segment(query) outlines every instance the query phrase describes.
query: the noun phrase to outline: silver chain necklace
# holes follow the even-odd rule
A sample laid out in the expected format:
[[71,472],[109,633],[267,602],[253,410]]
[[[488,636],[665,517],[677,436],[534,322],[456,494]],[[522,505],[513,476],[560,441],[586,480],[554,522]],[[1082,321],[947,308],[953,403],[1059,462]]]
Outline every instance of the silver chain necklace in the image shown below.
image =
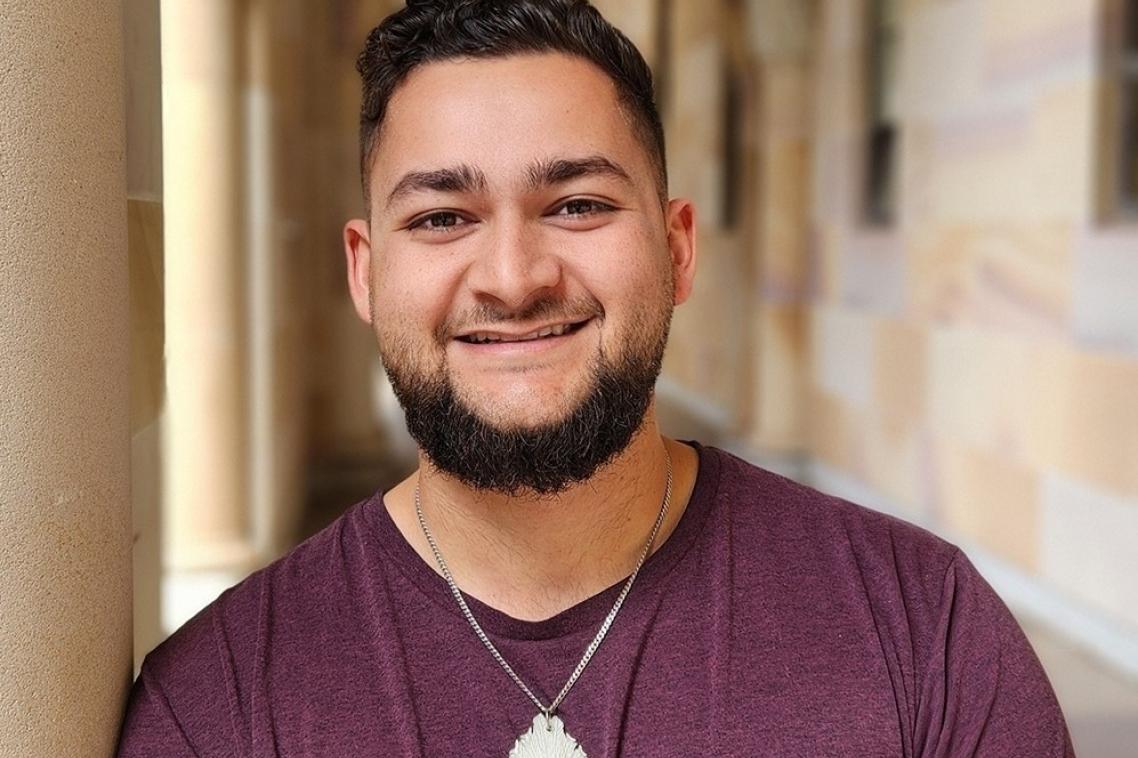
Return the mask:
[[476,620],[454,579],[432,533],[429,529],[422,510],[419,483],[415,487],[414,500],[416,514],[422,531],[430,547],[440,571],[466,619],[478,638],[509,677],[539,710],[528,731],[519,737],[510,753],[510,758],[588,758],[575,739],[569,735],[556,711],[579,678],[604,639],[649,554],[668,511],[672,487],[672,465],[670,454],[667,458],[667,474],[664,494],[659,513],[634,568],[605,619],[568,680],[549,706],[544,706],[504,658]]

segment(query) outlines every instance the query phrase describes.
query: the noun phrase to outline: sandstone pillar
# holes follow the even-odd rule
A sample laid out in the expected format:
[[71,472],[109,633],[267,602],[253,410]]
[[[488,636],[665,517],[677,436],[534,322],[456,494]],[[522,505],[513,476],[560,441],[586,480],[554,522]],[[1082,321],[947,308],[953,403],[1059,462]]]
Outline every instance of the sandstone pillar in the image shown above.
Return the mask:
[[[310,186],[310,165],[322,158],[305,127],[305,50],[316,23],[303,0],[248,0],[245,28],[245,144],[247,168],[247,205],[246,244],[249,257],[250,391],[251,413],[251,525],[258,554],[268,560],[295,545],[304,506],[304,397],[306,362],[307,271],[314,251],[303,244],[302,226],[303,188]],[[354,187],[353,174],[345,182]]]
[[134,610],[134,657],[136,665],[164,636],[160,623],[161,557],[161,421],[164,402],[164,339],[161,158],[162,154],[159,0],[126,0],[124,4],[124,59],[126,71],[126,134],[127,196],[130,270],[131,402],[131,496],[133,516]]
[[240,17],[241,4],[230,0],[163,0],[161,6],[163,90],[167,400],[164,491],[165,497],[164,549],[167,568],[163,601],[167,627],[175,626],[251,569],[255,558],[250,535],[246,383],[247,369],[243,219]]
[[0,362],[0,655],[0,757],[108,756],[113,753],[131,669],[131,557],[127,215],[125,182],[121,2],[98,0],[78,4],[56,0],[0,0],[0,273],[0,338],[5,356]]

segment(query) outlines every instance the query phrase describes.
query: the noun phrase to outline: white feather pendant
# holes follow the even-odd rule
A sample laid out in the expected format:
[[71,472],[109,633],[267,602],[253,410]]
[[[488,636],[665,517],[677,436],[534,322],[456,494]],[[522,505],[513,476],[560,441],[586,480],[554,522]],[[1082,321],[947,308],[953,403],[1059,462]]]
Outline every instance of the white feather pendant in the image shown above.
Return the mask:
[[566,733],[564,724],[559,717],[555,715],[548,718],[540,712],[534,719],[530,729],[518,738],[509,754],[509,758],[587,758],[586,754],[573,737]]

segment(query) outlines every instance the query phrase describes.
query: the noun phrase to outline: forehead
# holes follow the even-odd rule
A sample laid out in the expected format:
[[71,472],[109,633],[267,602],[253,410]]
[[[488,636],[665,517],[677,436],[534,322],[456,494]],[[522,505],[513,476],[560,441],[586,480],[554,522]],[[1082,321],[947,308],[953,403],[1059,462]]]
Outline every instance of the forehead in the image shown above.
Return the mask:
[[625,166],[637,181],[652,182],[649,158],[637,138],[632,121],[620,102],[615,85],[603,71],[586,60],[554,52],[487,59],[461,59],[431,63],[414,70],[396,91],[388,106],[372,168],[372,189],[381,192],[406,171],[461,165],[477,166],[493,181],[516,177],[535,161],[602,154]]

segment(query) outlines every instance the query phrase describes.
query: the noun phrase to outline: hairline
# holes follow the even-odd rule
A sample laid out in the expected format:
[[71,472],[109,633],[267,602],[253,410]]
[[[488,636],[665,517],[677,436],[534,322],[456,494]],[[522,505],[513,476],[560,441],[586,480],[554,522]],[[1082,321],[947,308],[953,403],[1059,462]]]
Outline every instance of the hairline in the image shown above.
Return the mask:
[[648,159],[661,204],[666,204],[668,197],[666,154],[662,153],[663,145],[657,146],[652,126],[647,123],[647,119],[639,117],[637,105],[613,75],[588,57],[577,53],[554,48],[489,53],[485,55],[457,55],[432,58],[417,64],[406,71],[392,89],[385,102],[382,117],[375,125],[367,139],[366,150],[361,157],[361,175],[368,218],[371,214],[371,180],[379,145],[390,110],[390,104],[404,87],[415,72],[435,64],[459,62],[474,62],[549,55],[559,55],[585,62],[603,75],[614,91],[621,116]]

